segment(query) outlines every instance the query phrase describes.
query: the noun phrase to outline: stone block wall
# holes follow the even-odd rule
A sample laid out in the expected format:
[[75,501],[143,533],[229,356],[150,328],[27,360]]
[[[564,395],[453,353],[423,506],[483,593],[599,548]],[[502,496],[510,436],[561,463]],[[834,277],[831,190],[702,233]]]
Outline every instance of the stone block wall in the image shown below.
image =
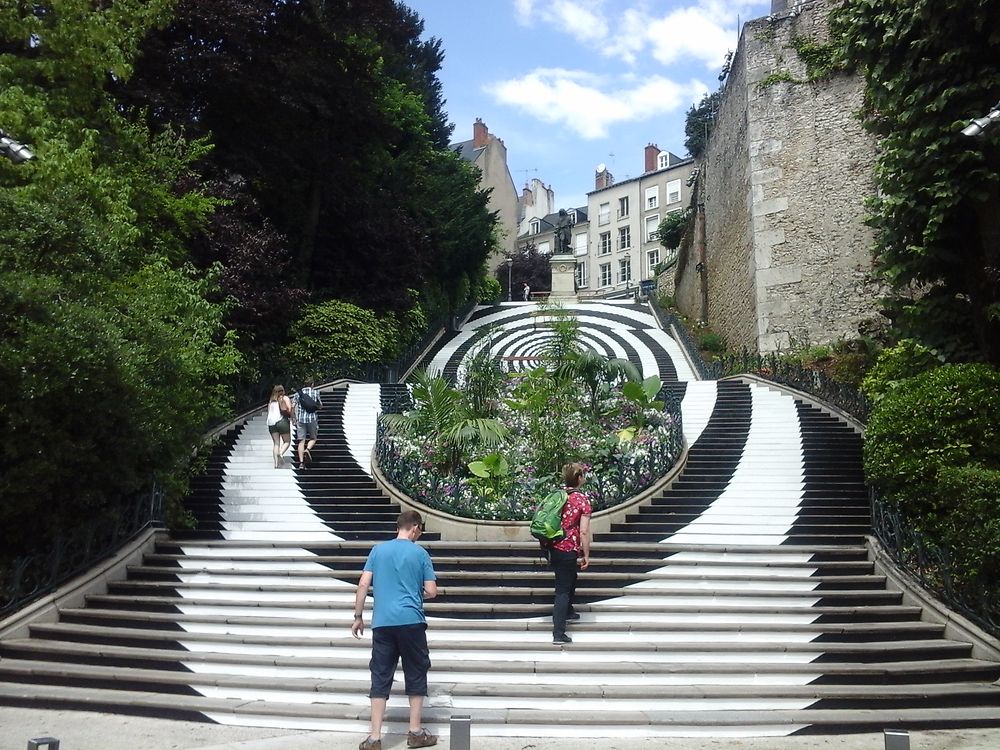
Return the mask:
[[[864,198],[874,192],[875,139],[863,131],[855,114],[861,103],[862,81],[858,76],[836,73],[828,79],[809,81],[809,72],[793,46],[800,39],[827,42],[830,0],[815,0],[797,5],[795,9],[745,24],[713,132],[703,158],[709,322],[733,348],[745,347],[766,352],[856,336],[859,322],[875,316],[880,289],[870,280],[872,232],[864,224]],[[693,264],[686,268],[678,287],[697,286]],[[697,317],[698,305],[677,295],[683,313]]]

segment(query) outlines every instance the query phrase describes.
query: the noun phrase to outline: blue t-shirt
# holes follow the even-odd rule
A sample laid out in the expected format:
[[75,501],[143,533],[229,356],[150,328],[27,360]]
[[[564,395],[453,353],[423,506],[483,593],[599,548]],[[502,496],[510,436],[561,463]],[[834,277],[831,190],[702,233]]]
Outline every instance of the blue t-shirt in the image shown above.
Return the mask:
[[369,554],[363,570],[373,573],[374,610],[371,628],[426,623],[423,609],[423,581],[436,580],[431,558],[425,549],[406,539],[394,539],[375,546]]

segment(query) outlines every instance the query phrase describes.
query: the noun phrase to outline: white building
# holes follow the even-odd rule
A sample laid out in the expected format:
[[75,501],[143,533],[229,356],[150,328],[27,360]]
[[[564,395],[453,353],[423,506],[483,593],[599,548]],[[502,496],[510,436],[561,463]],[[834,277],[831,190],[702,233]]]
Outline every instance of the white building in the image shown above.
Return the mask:
[[684,210],[689,205],[691,188],[686,183],[695,164],[693,158],[681,158],[667,151],[661,151],[654,143],[645,146],[644,171],[640,176],[616,183],[605,165],[599,165],[595,175],[595,190],[588,193],[589,235],[586,242],[586,252],[581,252],[583,244],[573,246],[577,257],[577,288],[581,295],[601,295],[630,289],[638,285],[639,281],[653,278],[656,264],[673,260],[659,242],[657,231],[661,222],[668,214]]

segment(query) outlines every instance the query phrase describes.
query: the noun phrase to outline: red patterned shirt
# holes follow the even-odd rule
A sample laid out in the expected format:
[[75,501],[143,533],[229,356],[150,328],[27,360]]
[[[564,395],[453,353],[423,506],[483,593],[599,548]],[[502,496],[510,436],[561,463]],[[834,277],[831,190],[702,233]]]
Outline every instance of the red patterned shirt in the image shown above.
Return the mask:
[[582,516],[590,516],[592,512],[590,503],[586,495],[579,491],[566,488],[569,494],[563,509],[561,526],[567,534],[564,538],[552,544],[552,548],[565,552],[575,552],[579,555],[582,550],[580,534],[580,520]]

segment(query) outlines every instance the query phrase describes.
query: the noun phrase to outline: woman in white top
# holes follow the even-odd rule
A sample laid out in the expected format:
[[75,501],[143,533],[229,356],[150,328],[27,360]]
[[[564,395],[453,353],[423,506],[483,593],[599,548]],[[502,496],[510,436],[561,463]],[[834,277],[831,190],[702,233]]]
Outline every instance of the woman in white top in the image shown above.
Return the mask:
[[288,450],[291,444],[291,424],[295,422],[294,410],[290,399],[286,396],[283,385],[275,385],[268,404],[267,421],[268,430],[271,436],[273,445],[272,450],[275,468],[280,468],[283,464],[283,456]]

